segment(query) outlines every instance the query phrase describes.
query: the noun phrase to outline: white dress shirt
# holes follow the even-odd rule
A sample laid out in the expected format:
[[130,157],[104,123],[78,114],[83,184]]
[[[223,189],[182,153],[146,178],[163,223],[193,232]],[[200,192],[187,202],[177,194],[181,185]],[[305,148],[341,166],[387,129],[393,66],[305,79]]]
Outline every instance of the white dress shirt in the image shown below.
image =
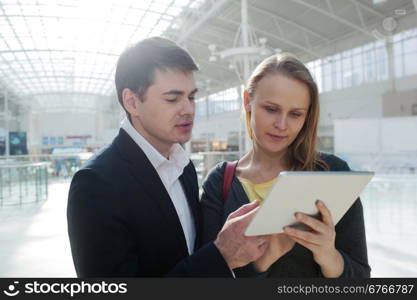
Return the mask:
[[182,174],[184,169],[189,163],[189,159],[183,148],[178,144],[173,145],[170,152],[169,159],[166,158],[153,147],[133,126],[127,118],[123,119],[121,126],[143,151],[159,175],[169,195],[175,208],[183,230],[187,244],[188,252],[190,255],[194,252],[194,248],[196,233],[193,216],[189,206],[179,178]]

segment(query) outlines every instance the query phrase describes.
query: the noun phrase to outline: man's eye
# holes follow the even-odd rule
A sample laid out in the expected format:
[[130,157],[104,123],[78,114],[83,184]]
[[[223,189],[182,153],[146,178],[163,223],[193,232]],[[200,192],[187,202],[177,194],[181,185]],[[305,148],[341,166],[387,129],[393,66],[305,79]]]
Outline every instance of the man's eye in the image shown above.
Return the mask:
[[191,96],[187,98],[191,101],[194,101],[195,99],[195,97],[193,96]]
[[166,99],[167,102],[171,102],[172,103],[177,101],[177,99],[175,98],[171,99]]

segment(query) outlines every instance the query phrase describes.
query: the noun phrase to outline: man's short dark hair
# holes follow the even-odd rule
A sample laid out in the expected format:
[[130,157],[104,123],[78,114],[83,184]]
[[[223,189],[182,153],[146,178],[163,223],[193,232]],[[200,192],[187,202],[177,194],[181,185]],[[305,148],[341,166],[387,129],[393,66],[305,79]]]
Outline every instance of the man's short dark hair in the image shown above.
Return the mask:
[[154,82],[155,70],[177,69],[185,72],[198,70],[197,66],[190,54],[184,49],[171,40],[159,37],[154,37],[145,39],[126,49],[120,56],[118,60],[115,75],[115,81],[118,99],[130,120],[130,115],[123,106],[122,91],[127,88],[134,92],[138,93],[140,97],[144,97],[147,90]]

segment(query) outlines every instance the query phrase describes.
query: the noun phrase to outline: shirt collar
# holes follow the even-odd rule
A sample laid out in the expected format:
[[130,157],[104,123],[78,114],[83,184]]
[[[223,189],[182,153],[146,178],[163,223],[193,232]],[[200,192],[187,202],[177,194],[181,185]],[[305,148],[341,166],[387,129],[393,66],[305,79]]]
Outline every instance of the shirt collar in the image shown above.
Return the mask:
[[185,151],[178,143],[174,144],[170,150],[169,159],[167,159],[146,140],[133,126],[126,116],[121,123],[121,128],[125,130],[128,134],[142,150],[145,154],[155,169],[157,169],[165,163],[171,162],[177,167],[182,170],[189,164],[189,159]]

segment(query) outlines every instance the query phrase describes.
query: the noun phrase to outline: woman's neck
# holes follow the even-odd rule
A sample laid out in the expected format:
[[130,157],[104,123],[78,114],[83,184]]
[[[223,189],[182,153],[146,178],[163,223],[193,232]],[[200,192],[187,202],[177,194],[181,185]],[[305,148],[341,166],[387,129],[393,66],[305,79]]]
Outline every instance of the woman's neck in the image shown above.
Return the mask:
[[250,151],[244,156],[240,159],[238,169],[240,176],[249,179],[258,183],[265,182],[270,180],[278,176],[279,172],[283,171],[288,169],[286,161],[286,150],[278,153],[273,153],[265,151],[261,148],[254,145]]

